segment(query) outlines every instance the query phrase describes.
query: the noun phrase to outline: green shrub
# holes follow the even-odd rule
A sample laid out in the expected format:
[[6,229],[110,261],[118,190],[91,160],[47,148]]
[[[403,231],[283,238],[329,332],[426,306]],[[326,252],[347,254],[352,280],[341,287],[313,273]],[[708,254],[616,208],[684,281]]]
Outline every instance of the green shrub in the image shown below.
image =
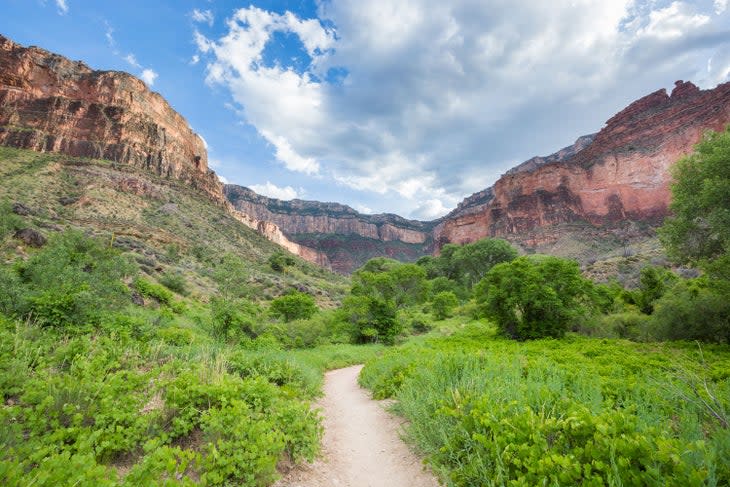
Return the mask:
[[16,314],[25,317],[30,317],[45,326],[89,325],[98,323],[104,313],[121,308],[129,302],[129,291],[121,280],[134,272],[133,266],[114,249],[110,248],[100,241],[86,237],[81,232],[69,231],[54,236],[45,247],[26,261],[17,265],[15,271],[17,278],[8,276],[7,271],[3,273],[6,277],[0,277],[0,286],[15,282],[18,287],[14,292],[16,299],[15,305],[2,304],[4,308],[13,307]]
[[160,276],[159,282],[164,286],[170,290],[178,294],[184,296],[188,296],[189,292],[185,278],[182,274],[178,273],[172,273],[168,272]]
[[294,265],[296,261],[295,260],[292,255],[282,252],[276,252],[269,257],[268,262],[272,270],[279,272],[283,271],[288,267]]
[[477,301],[481,304],[484,315],[494,320],[502,333],[511,338],[522,340],[544,337],[561,337],[571,328],[578,325],[578,321],[584,314],[590,297],[591,283],[582,277],[578,262],[547,256],[519,257],[511,262],[496,265],[476,287],[474,294]]
[[585,334],[591,336],[617,338],[621,338],[638,341],[647,341],[651,339],[653,334],[651,327],[652,320],[649,316],[635,311],[625,311],[625,312],[596,317],[587,328],[580,330]]
[[20,229],[23,225],[23,220],[13,212],[11,203],[5,199],[0,202],[0,240]]
[[272,300],[270,307],[270,311],[275,317],[280,317],[286,322],[298,319],[309,319],[318,311],[314,298],[307,294],[296,291]]
[[662,340],[697,340],[721,343],[730,343],[730,282],[722,280],[701,278],[690,280],[681,280],[655,303],[655,310],[652,316],[652,327],[655,338]]
[[458,303],[458,299],[454,293],[450,291],[442,291],[432,298],[431,306],[435,319],[442,320],[451,316]]
[[170,305],[173,300],[173,296],[172,292],[164,287],[140,277],[134,280],[134,288],[143,296],[149,298],[153,298],[161,304]]
[[256,336],[255,328],[258,316],[260,312],[257,306],[244,299],[232,299],[216,298],[211,301],[210,305],[212,320],[212,334],[216,337],[224,339],[245,336],[252,338]]
[[343,300],[342,310],[343,316],[354,326],[357,343],[376,343],[393,344],[402,330],[402,324],[397,318],[397,309],[395,303],[391,300],[367,296],[350,295]]

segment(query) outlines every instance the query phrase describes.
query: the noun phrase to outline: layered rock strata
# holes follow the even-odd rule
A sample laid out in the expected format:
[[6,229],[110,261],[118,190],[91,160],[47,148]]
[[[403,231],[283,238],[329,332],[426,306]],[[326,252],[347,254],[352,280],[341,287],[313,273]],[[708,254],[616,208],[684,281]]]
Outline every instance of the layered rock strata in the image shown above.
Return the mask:
[[[290,251],[320,265],[329,265],[326,256],[289,240],[276,225],[237,211],[225,199],[222,185],[213,171],[208,168],[207,153],[203,139],[192,130],[186,120],[172,108],[162,96],[150,90],[140,79],[123,72],[93,70],[84,64],[36,47],[24,47],[0,35],[0,145],[111,161],[141,168],[164,178],[178,181],[204,192],[211,198],[228,209],[235,218]],[[128,189],[133,192],[139,189],[132,186]]]
[[501,177],[492,188],[469,198],[434,229],[434,239],[438,246],[448,243],[467,243],[486,237],[504,237],[531,246],[543,244],[536,235],[550,235],[545,232],[535,233],[535,229],[571,222],[588,222],[597,226],[623,221],[659,222],[667,214],[670,200],[670,166],[683,156],[689,154],[707,131],[724,129],[730,122],[730,82],[709,90],[701,90],[689,82],[678,81],[670,95],[663,89],[637,100],[609,120],[603,129],[585,144],[586,139],[579,139],[580,150],[563,150],[564,157],[548,157],[546,162],[525,164]]

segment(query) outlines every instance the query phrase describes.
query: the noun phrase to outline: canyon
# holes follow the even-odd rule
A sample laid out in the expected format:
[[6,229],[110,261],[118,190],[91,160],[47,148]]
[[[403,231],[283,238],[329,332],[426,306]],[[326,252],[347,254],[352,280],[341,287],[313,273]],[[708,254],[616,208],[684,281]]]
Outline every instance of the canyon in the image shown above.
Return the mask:
[[[343,204],[298,200],[284,201],[263,196],[243,186],[223,185],[208,165],[206,143],[166,101],[137,78],[124,72],[93,70],[86,65],[36,47],[23,47],[0,35],[0,145],[102,160],[136,167],[157,178],[197,189],[242,223],[295,254],[341,273],[350,273],[372,257],[385,256],[409,262],[438,251],[446,243],[463,244],[487,237],[505,238],[526,251],[550,252],[559,240],[574,231],[578,240],[589,234],[600,239],[624,230],[628,221],[639,223],[649,234],[668,213],[672,164],[690,152],[708,130],[723,130],[730,122],[730,82],[705,91],[690,82],[678,81],[670,94],[664,88],[639,99],[609,119],[599,132],[578,138],[574,144],[545,157],[534,157],[506,172],[491,186],[466,198],[450,214],[431,222],[409,220],[392,214],[364,215]],[[120,186],[126,192],[143,192],[147,182],[135,179]]]
[[[293,253],[322,266],[329,267],[329,262],[324,254],[289,240],[274,223],[257,219],[234,209],[224,196],[222,183],[208,165],[205,142],[160,94],[151,91],[143,81],[125,72],[93,70],[80,61],[74,61],[37,47],[23,47],[0,34],[0,145],[43,152],[61,153],[73,157],[100,159],[133,166],[167,180],[178,182],[199,190],[227,210],[237,220]],[[149,183],[133,179],[123,186],[122,190],[137,192]]]

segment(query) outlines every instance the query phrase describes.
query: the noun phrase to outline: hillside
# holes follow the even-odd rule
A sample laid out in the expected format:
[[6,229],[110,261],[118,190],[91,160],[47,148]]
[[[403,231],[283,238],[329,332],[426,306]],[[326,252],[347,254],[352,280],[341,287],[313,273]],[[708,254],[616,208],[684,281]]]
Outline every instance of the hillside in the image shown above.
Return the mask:
[[[297,264],[284,273],[272,270],[267,260],[282,248],[236,219],[227,209],[184,182],[159,176],[142,169],[109,161],[78,158],[55,154],[0,147],[0,176],[3,181],[3,199],[16,207],[23,216],[26,225],[47,237],[66,228],[77,228],[109,240],[114,246],[130,253],[148,274],[154,277],[180,272],[188,276],[200,295],[207,296],[217,288],[209,276],[228,254],[245,262],[250,295],[261,299],[271,298],[293,288],[308,290],[326,307],[339,301],[345,289],[345,280],[316,265],[297,259]],[[16,241],[3,247],[3,261],[26,254],[25,247]]]

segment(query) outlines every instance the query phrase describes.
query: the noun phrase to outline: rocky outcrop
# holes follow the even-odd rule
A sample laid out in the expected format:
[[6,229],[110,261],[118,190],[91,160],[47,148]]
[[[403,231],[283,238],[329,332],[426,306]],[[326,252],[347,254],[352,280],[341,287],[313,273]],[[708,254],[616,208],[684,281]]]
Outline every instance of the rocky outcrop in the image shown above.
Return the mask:
[[[288,240],[275,224],[237,211],[225,199],[222,185],[213,171],[208,168],[207,153],[203,139],[192,130],[185,119],[172,108],[162,96],[149,90],[141,80],[125,72],[93,70],[81,62],[71,60],[36,47],[23,47],[0,35],[0,145],[95,159],[103,159],[140,168],[167,179],[176,180],[204,192],[219,204],[226,207],[236,219],[292,252],[321,265],[328,265],[326,256]],[[119,189],[138,194],[150,192],[153,184],[134,178],[121,180]]]
[[528,246],[543,244],[541,240],[552,233],[534,231],[553,225],[582,221],[598,226],[624,221],[659,222],[667,213],[670,200],[670,166],[680,158],[689,153],[707,130],[723,130],[730,121],[730,82],[709,90],[700,90],[690,82],[678,81],[671,95],[662,89],[638,100],[610,119],[601,131],[584,144],[587,139],[579,139],[580,149],[563,151],[564,157],[549,156],[544,162],[531,160],[501,177],[493,187],[468,199],[434,229],[434,238],[438,246],[448,242],[465,243],[487,237],[504,237]]
[[362,214],[343,204],[298,200],[284,201],[263,196],[247,188],[235,185],[225,185],[225,195],[237,210],[258,219],[273,222],[279,226],[289,239],[315,249],[327,255],[333,269],[346,273],[351,272],[372,257],[388,256],[404,260],[414,260],[430,251],[432,247],[431,231],[435,223],[410,220],[391,214],[368,215]]
[[207,165],[207,154],[203,140],[193,132],[184,118],[172,109],[162,96],[149,90],[141,80],[127,73],[112,71],[96,71],[83,64],[35,47],[25,48],[0,35],[0,144],[39,151],[58,152],[73,156],[108,160],[144,168],[162,176],[180,180],[202,189],[218,199],[221,194],[220,183]]

